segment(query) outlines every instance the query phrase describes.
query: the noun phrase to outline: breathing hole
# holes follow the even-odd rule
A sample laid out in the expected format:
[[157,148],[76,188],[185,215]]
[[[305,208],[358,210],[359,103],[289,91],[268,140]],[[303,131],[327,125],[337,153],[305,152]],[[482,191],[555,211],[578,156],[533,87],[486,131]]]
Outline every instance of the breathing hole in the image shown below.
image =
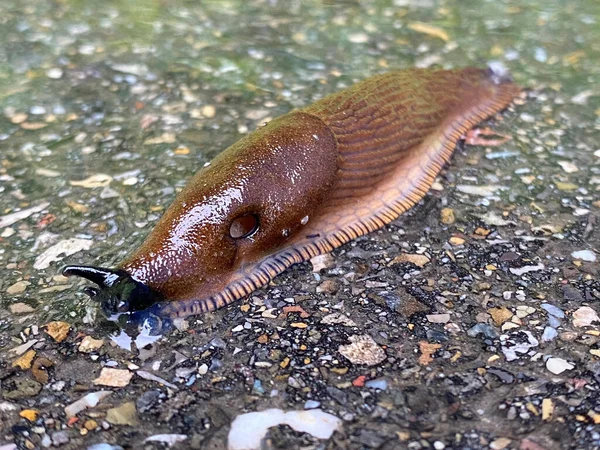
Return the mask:
[[230,228],[230,236],[235,239],[245,238],[251,235],[257,231],[259,225],[257,216],[253,214],[247,214],[237,218],[231,223]]

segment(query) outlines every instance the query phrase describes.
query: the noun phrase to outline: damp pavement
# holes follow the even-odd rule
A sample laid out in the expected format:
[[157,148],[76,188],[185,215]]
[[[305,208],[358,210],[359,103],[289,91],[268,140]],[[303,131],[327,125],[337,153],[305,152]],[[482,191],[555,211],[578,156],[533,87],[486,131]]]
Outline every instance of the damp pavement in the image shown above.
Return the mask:
[[[0,440],[1,450],[48,448],[101,450],[183,448],[456,449],[600,449],[600,285],[598,281],[600,184],[600,5],[595,1],[498,1],[256,2],[60,1],[56,2],[3,0],[0,4]],[[61,277],[58,269],[67,262],[112,266],[137,246],[194,171],[236,140],[269,120],[373,74],[401,67],[490,65],[507,68],[527,91],[506,111],[482,125],[483,133],[472,133],[422,202],[394,223],[318,259],[293,267],[260,291],[222,311],[175,322],[171,330],[153,336],[153,323],[142,330],[123,329],[103,319],[81,290],[85,283]]]

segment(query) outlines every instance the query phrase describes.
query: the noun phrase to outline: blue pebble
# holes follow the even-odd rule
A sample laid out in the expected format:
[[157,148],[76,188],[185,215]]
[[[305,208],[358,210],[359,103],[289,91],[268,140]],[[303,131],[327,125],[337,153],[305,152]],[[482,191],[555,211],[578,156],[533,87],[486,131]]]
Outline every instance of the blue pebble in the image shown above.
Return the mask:
[[559,318],[564,318],[565,316],[564,312],[559,308],[555,306],[548,303],[545,303],[541,305],[542,308],[547,311],[549,315]]
[[381,379],[376,379],[368,381],[365,384],[366,387],[373,389],[386,390],[388,385],[387,380],[383,379],[379,378]]
[[546,326],[543,333],[542,337],[542,341],[545,342],[549,342],[553,340],[557,337],[557,333],[556,329],[549,326]]

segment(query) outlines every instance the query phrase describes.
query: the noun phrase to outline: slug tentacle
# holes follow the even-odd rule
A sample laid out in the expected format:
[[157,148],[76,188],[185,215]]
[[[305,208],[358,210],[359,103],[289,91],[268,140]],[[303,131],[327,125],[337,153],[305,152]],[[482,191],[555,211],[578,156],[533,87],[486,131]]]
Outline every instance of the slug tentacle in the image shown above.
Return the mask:
[[97,284],[100,288],[88,287],[84,288],[84,293],[95,301],[99,302],[106,315],[110,316],[116,313],[142,310],[163,300],[163,296],[146,285],[132,278],[126,271],[119,269],[115,270],[100,267],[71,265],[63,268],[62,272],[63,276],[77,276],[85,278]]
[[[115,270],[127,286],[135,286],[141,293],[145,287],[152,293],[151,300],[165,299],[151,308],[154,314],[171,317],[194,315],[220,308],[263,286],[290,266],[334,249],[353,239],[373,231],[394,220],[424,196],[442,167],[448,162],[460,137],[479,122],[506,107],[520,91],[507,76],[484,70],[468,68],[460,70],[408,70],[375,76],[304,108],[282,116],[233,145],[197,174],[179,195],[141,247]],[[110,279],[112,272],[94,272],[87,269],[85,276],[95,282]],[[113,286],[94,294],[115,296]],[[120,292],[120,302],[128,301]],[[148,303],[137,301],[136,307]]]

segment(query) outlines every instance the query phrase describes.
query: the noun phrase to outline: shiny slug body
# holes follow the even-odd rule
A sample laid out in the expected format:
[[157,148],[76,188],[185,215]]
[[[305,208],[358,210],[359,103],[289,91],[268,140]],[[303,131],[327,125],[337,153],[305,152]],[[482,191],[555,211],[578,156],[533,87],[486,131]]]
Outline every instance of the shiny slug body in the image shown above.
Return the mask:
[[281,116],[232,145],[194,176],[168,209],[143,244],[114,270],[84,266],[68,266],[64,270],[65,275],[80,275],[97,283],[100,288],[88,288],[88,294],[99,300],[107,313],[139,310],[152,306],[157,314],[169,317],[181,317],[209,311],[225,306],[263,286],[294,263],[305,261],[379,228],[395,219],[424,196],[444,164],[448,162],[457,142],[464,133],[489,116],[505,108],[520,91],[512,82],[487,70],[467,68],[449,71],[413,69],[374,76],[306,107]]

